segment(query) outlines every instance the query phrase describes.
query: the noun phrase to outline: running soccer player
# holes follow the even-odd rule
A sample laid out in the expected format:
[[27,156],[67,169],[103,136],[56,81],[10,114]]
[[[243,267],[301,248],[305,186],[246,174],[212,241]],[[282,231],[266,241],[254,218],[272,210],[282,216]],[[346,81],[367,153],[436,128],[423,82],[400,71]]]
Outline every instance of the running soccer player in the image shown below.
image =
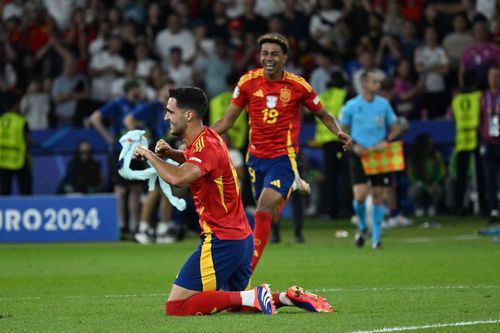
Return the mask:
[[304,105],[325,124],[328,129],[339,137],[346,151],[351,145],[351,137],[342,131],[336,119],[324,109],[317,95],[304,78],[283,69],[289,48],[287,39],[280,34],[270,33],[260,37],[258,41],[260,48],[260,60],[263,68],[250,71],[241,77],[234,90],[232,100],[223,117],[211,126],[219,135],[230,129],[246,105],[248,111],[250,131],[247,164],[252,183],[253,194],[257,204],[254,233],[255,250],[252,262],[252,271],[254,271],[268,241],[272,223],[278,222],[282,208],[291,192],[294,181],[300,187],[305,184],[298,175],[296,158],[301,121],[300,104]]
[[[207,111],[207,98],[201,89],[192,87],[183,87],[172,90],[167,104],[165,120],[169,120],[171,133],[180,137],[188,147],[184,153],[173,149],[163,140],[159,140],[153,152],[142,146],[136,148],[135,155],[150,162],[162,179],[174,186],[190,185],[201,229],[201,243],[185,263],[178,274],[166,304],[166,314],[171,315],[183,315],[210,314],[228,309],[241,307],[266,314],[275,314],[274,297],[266,283],[245,292],[252,273],[251,266],[253,251],[253,236],[245,214],[239,192],[238,180],[230,159],[227,148],[221,137],[213,130],[204,126],[202,121]],[[330,305],[322,298],[304,291],[298,287],[292,287],[285,293],[275,293],[276,297],[283,299],[287,294],[286,301],[314,312],[332,312]],[[167,157],[183,163],[179,166],[174,166],[163,161],[160,157]]]

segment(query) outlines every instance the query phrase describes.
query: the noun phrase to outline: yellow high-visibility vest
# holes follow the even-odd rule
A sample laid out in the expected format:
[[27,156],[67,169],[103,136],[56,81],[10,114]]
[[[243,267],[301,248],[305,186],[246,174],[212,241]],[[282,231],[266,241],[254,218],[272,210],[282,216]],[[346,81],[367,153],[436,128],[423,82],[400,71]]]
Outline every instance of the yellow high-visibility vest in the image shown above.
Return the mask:
[[24,130],[26,122],[25,118],[17,113],[11,112],[7,112],[0,116],[0,169],[19,170],[24,166],[26,159],[26,149],[27,149]]
[[[231,141],[233,148],[238,149],[242,149],[246,142],[247,137],[248,129],[247,117],[246,112],[242,111],[232,127],[227,131],[228,136]],[[209,103],[209,120],[210,124],[214,123],[218,120],[222,118],[228,106],[230,105],[233,94],[231,90],[220,94],[212,98]]]
[[[332,115],[339,119],[341,109],[347,95],[347,90],[342,88],[332,87],[327,90],[319,95],[320,100],[326,110]],[[316,123],[315,137],[314,140],[316,144],[323,144],[327,142],[334,141],[339,141],[338,137],[333,133],[325,126],[321,120],[316,117],[315,119]]]
[[479,124],[480,104],[481,91],[472,91],[474,92],[460,93],[454,97],[451,104],[456,126],[455,151],[467,151],[474,150],[478,145],[478,140],[477,133]]

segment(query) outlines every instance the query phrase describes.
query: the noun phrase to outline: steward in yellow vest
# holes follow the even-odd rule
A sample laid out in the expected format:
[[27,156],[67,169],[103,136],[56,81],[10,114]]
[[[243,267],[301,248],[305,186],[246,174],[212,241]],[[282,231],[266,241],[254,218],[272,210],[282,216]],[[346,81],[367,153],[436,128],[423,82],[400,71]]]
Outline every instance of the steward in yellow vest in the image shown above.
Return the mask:
[[[227,131],[232,147],[239,150],[243,149],[245,146],[247,138],[248,128],[247,116],[246,112],[242,112],[236,120],[233,126]],[[231,102],[233,91],[226,91],[210,99],[209,104],[209,120],[210,124],[214,123],[218,120],[222,118],[227,108]]]
[[[476,89],[477,80],[474,72],[466,72],[464,75],[464,90],[453,97],[451,104],[452,110],[456,126],[455,146],[455,150],[457,161],[457,174],[455,182],[455,212],[459,215],[466,215],[471,210],[467,207],[470,203],[470,199],[464,202],[464,196],[467,186],[467,170],[471,156],[474,156],[475,166],[475,174],[473,178],[477,181],[477,185],[480,209],[484,211],[485,203],[483,174],[481,160],[479,153],[478,142],[478,134],[481,92]],[[465,209],[463,208],[465,202]]]
[[0,116],[0,169],[19,170],[24,166],[26,159],[26,143],[24,129],[25,131],[26,122],[25,118],[14,112],[7,112]]
[[16,177],[20,194],[31,194],[32,180],[31,171],[31,167],[27,152],[29,130],[25,118],[15,111],[9,111],[0,115],[0,195],[7,195],[11,194],[12,188],[12,179]]

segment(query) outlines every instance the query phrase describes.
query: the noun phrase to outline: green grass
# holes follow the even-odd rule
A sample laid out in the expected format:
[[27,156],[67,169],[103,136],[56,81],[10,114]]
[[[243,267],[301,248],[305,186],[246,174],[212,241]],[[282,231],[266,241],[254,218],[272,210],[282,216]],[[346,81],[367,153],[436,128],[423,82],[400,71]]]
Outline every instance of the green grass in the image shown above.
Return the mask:
[[[416,227],[386,231],[383,239],[384,247],[381,251],[354,248],[352,237],[355,229],[345,221],[307,220],[305,232],[306,244],[293,243],[290,222],[285,222],[282,232],[282,244],[269,244],[253,279],[253,283],[270,282],[273,290],[283,290],[297,283],[328,298],[336,310],[333,314],[307,313],[296,308],[281,308],[276,316],[225,313],[201,317],[168,317],[164,315],[164,302],[178,270],[197,244],[195,236],[180,244],[143,246],[132,243],[26,244],[0,244],[0,332],[265,332],[347,332],[409,326],[417,326],[500,319],[500,243],[494,243],[492,238],[475,237],[475,231],[484,226],[481,220],[438,217],[442,227],[425,229]],[[421,329],[426,332],[500,332],[500,322],[479,325]],[[341,239],[335,238],[336,229],[349,230],[349,238]]]

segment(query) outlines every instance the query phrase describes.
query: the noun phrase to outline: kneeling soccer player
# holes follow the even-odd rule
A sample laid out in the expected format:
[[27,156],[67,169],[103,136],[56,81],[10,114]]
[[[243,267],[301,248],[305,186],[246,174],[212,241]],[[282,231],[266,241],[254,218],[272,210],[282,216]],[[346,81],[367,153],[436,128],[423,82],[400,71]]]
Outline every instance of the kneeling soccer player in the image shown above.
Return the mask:
[[[324,299],[309,293],[298,287],[291,287],[287,293],[271,293],[268,285],[264,284],[246,291],[252,272],[251,265],[254,247],[252,232],[247,220],[240,197],[237,177],[225,144],[218,134],[203,125],[203,121],[207,108],[207,97],[201,89],[193,87],[183,87],[171,90],[169,99],[167,103],[165,120],[169,121],[171,134],[181,137],[187,147],[185,152],[174,150],[163,140],[158,141],[154,153],[141,145],[136,148],[135,156],[149,161],[162,179],[175,186],[183,186],[190,185],[202,232],[200,244],[181,269],[175,281],[166,304],[166,314],[171,315],[185,315],[210,314],[235,308],[259,311],[265,314],[275,314],[276,305],[295,305],[314,312],[332,312],[331,306]],[[165,162],[161,158],[168,157],[182,163],[179,167]]]

